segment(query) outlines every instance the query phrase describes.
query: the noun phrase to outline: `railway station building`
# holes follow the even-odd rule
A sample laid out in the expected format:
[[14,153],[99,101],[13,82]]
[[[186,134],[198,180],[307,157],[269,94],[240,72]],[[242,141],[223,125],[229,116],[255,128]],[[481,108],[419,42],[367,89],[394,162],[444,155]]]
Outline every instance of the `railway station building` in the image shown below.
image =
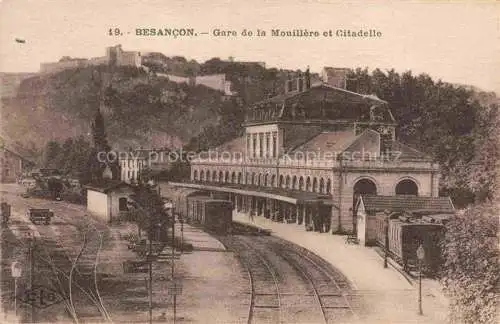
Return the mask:
[[307,230],[336,233],[352,233],[356,231],[356,203],[359,196],[364,194],[385,196],[408,195],[427,197],[438,197],[438,166],[431,158],[399,141],[395,135],[396,122],[387,102],[373,95],[365,95],[349,91],[344,88],[345,82],[336,82],[336,86],[325,82],[312,84],[308,72],[295,79],[286,80],[285,93],[256,103],[248,107],[244,125],[244,135],[201,154],[191,161],[191,178],[189,182],[175,184],[180,186],[209,192],[218,197],[225,197],[233,201],[236,212],[269,218],[276,221],[301,224]]

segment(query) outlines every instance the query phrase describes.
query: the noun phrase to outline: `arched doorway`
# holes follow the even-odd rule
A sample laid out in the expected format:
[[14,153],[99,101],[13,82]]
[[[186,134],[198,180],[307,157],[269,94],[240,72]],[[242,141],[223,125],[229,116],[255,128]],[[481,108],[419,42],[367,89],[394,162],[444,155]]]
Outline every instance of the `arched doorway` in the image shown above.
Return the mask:
[[357,181],[354,186],[353,191],[352,213],[353,219],[353,232],[356,233],[357,221],[357,204],[358,200],[361,195],[377,195],[377,189],[376,185],[372,180],[364,178]]
[[401,181],[396,185],[395,192],[396,195],[411,195],[418,196],[418,186],[413,180],[407,179]]

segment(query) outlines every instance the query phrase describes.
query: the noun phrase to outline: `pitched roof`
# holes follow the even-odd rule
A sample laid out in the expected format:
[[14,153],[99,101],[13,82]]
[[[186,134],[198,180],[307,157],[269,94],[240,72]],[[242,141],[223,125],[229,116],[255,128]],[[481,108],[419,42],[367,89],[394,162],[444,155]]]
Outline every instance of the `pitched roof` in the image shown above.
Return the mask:
[[132,185],[129,184],[121,181],[113,180],[109,180],[107,181],[103,181],[99,183],[95,183],[89,184],[84,186],[84,188],[91,190],[100,192],[105,193],[107,193],[115,189],[122,187],[127,187],[132,188]]
[[393,141],[392,146],[392,151],[395,152],[401,152],[401,154],[399,158],[402,159],[413,160],[432,159],[432,158],[424,153],[417,150],[403,143],[396,140],[397,141]]
[[360,136],[356,136],[353,131],[338,131],[336,132],[323,132],[317,135],[308,141],[296,147],[292,152],[321,152],[323,155],[325,152],[332,153],[338,153],[342,151],[350,144],[356,140]]
[[363,195],[359,198],[362,200],[365,210],[373,212],[386,210],[393,211],[433,211],[441,213],[454,212],[454,207],[450,198],[448,197],[428,197],[404,195],[390,196],[368,195]]
[[320,89],[327,90],[341,94],[354,100],[368,102],[375,102],[381,104],[386,104],[387,102],[381,99],[374,95],[367,95],[354,92],[344,89],[333,86],[323,82],[316,84],[310,86],[312,87],[301,92],[295,91],[290,92],[282,94],[266,99],[259,101],[251,106],[256,106],[267,103],[284,103],[288,99],[297,96],[306,94],[309,92],[314,91]]

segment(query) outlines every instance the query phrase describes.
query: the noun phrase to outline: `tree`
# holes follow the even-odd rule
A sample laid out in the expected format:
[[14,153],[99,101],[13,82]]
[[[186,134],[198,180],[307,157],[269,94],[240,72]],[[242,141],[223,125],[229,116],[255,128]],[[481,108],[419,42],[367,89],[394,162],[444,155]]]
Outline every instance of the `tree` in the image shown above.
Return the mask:
[[474,205],[463,214],[454,216],[446,226],[446,233],[442,245],[444,260],[442,272],[442,282],[450,299],[450,312],[453,322],[464,323],[497,323],[497,289],[500,277],[498,241],[498,207],[492,204]]
[[94,144],[94,146],[97,150],[102,151],[108,152],[110,149],[110,147],[107,140],[104,122],[104,119],[100,110],[98,108],[94,118],[94,122],[92,124],[92,132]]
[[134,192],[130,197],[132,204],[132,216],[138,227],[139,237],[141,230],[145,231],[150,239],[152,239],[155,229],[167,228],[169,227],[169,223],[166,212],[165,212],[163,199],[155,188],[145,183],[139,183],[138,186],[134,187]]
[[90,150],[90,154],[88,160],[88,167],[90,170],[91,178],[93,182],[101,182],[103,179],[103,172],[108,165],[112,172],[112,179],[119,179],[120,172],[119,167],[118,160],[109,158],[113,155],[107,155],[111,150],[107,140],[104,122],[104,118],[98,108],[92,126],[92,132],[94,144],[93,148]]
[[59,168],[60,164],[59,159],[61,155],[61,150],[62,150],[59,142],[55,141],[49,141],[46,146],[45,150],[44,159],[44,166],[48,168]]

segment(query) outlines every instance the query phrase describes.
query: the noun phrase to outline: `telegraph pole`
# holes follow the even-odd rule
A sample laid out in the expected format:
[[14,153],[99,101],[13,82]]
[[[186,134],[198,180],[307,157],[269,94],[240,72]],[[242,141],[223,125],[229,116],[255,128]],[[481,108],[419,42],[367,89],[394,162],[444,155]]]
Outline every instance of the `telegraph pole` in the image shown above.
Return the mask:
[[[176,208],[172,207],[172,263],[171,272],[172,280],[172,284],[175,285],[175,280],[174,276],[175,270],[175,209]],[[173,323],[175,324],[176,320],[176,291],[173,296]],[[174,290],[176,289],[175,287]]]
[[422,244],[420,244],[416,252],[418,261],[419,263],[419,279],[418,300],[418,313],[419,315],[423,315],[422,304],[422,265],[425,259],[425,251]]
[[[28,238],[29,242],[29,252],[30,272],[29,280],[30,282],[30,294],[32,293],[34,286],[33,281],[35,268],[34,249],[34,236],[30,233]],[[35,308],[32,302],[31,304],[31,323],[35,323]]]
[[149,230],[149,251],[148,255],[149,261],[148,263],[149,267],[149,294],[149,323],[152,324],[152,242],[151,227]]
[[389,220],[390,216],[388,211],[385,212],[384,225],[384,268],[388,268],[388,264],[389,238],[388,231],[389,233]]

